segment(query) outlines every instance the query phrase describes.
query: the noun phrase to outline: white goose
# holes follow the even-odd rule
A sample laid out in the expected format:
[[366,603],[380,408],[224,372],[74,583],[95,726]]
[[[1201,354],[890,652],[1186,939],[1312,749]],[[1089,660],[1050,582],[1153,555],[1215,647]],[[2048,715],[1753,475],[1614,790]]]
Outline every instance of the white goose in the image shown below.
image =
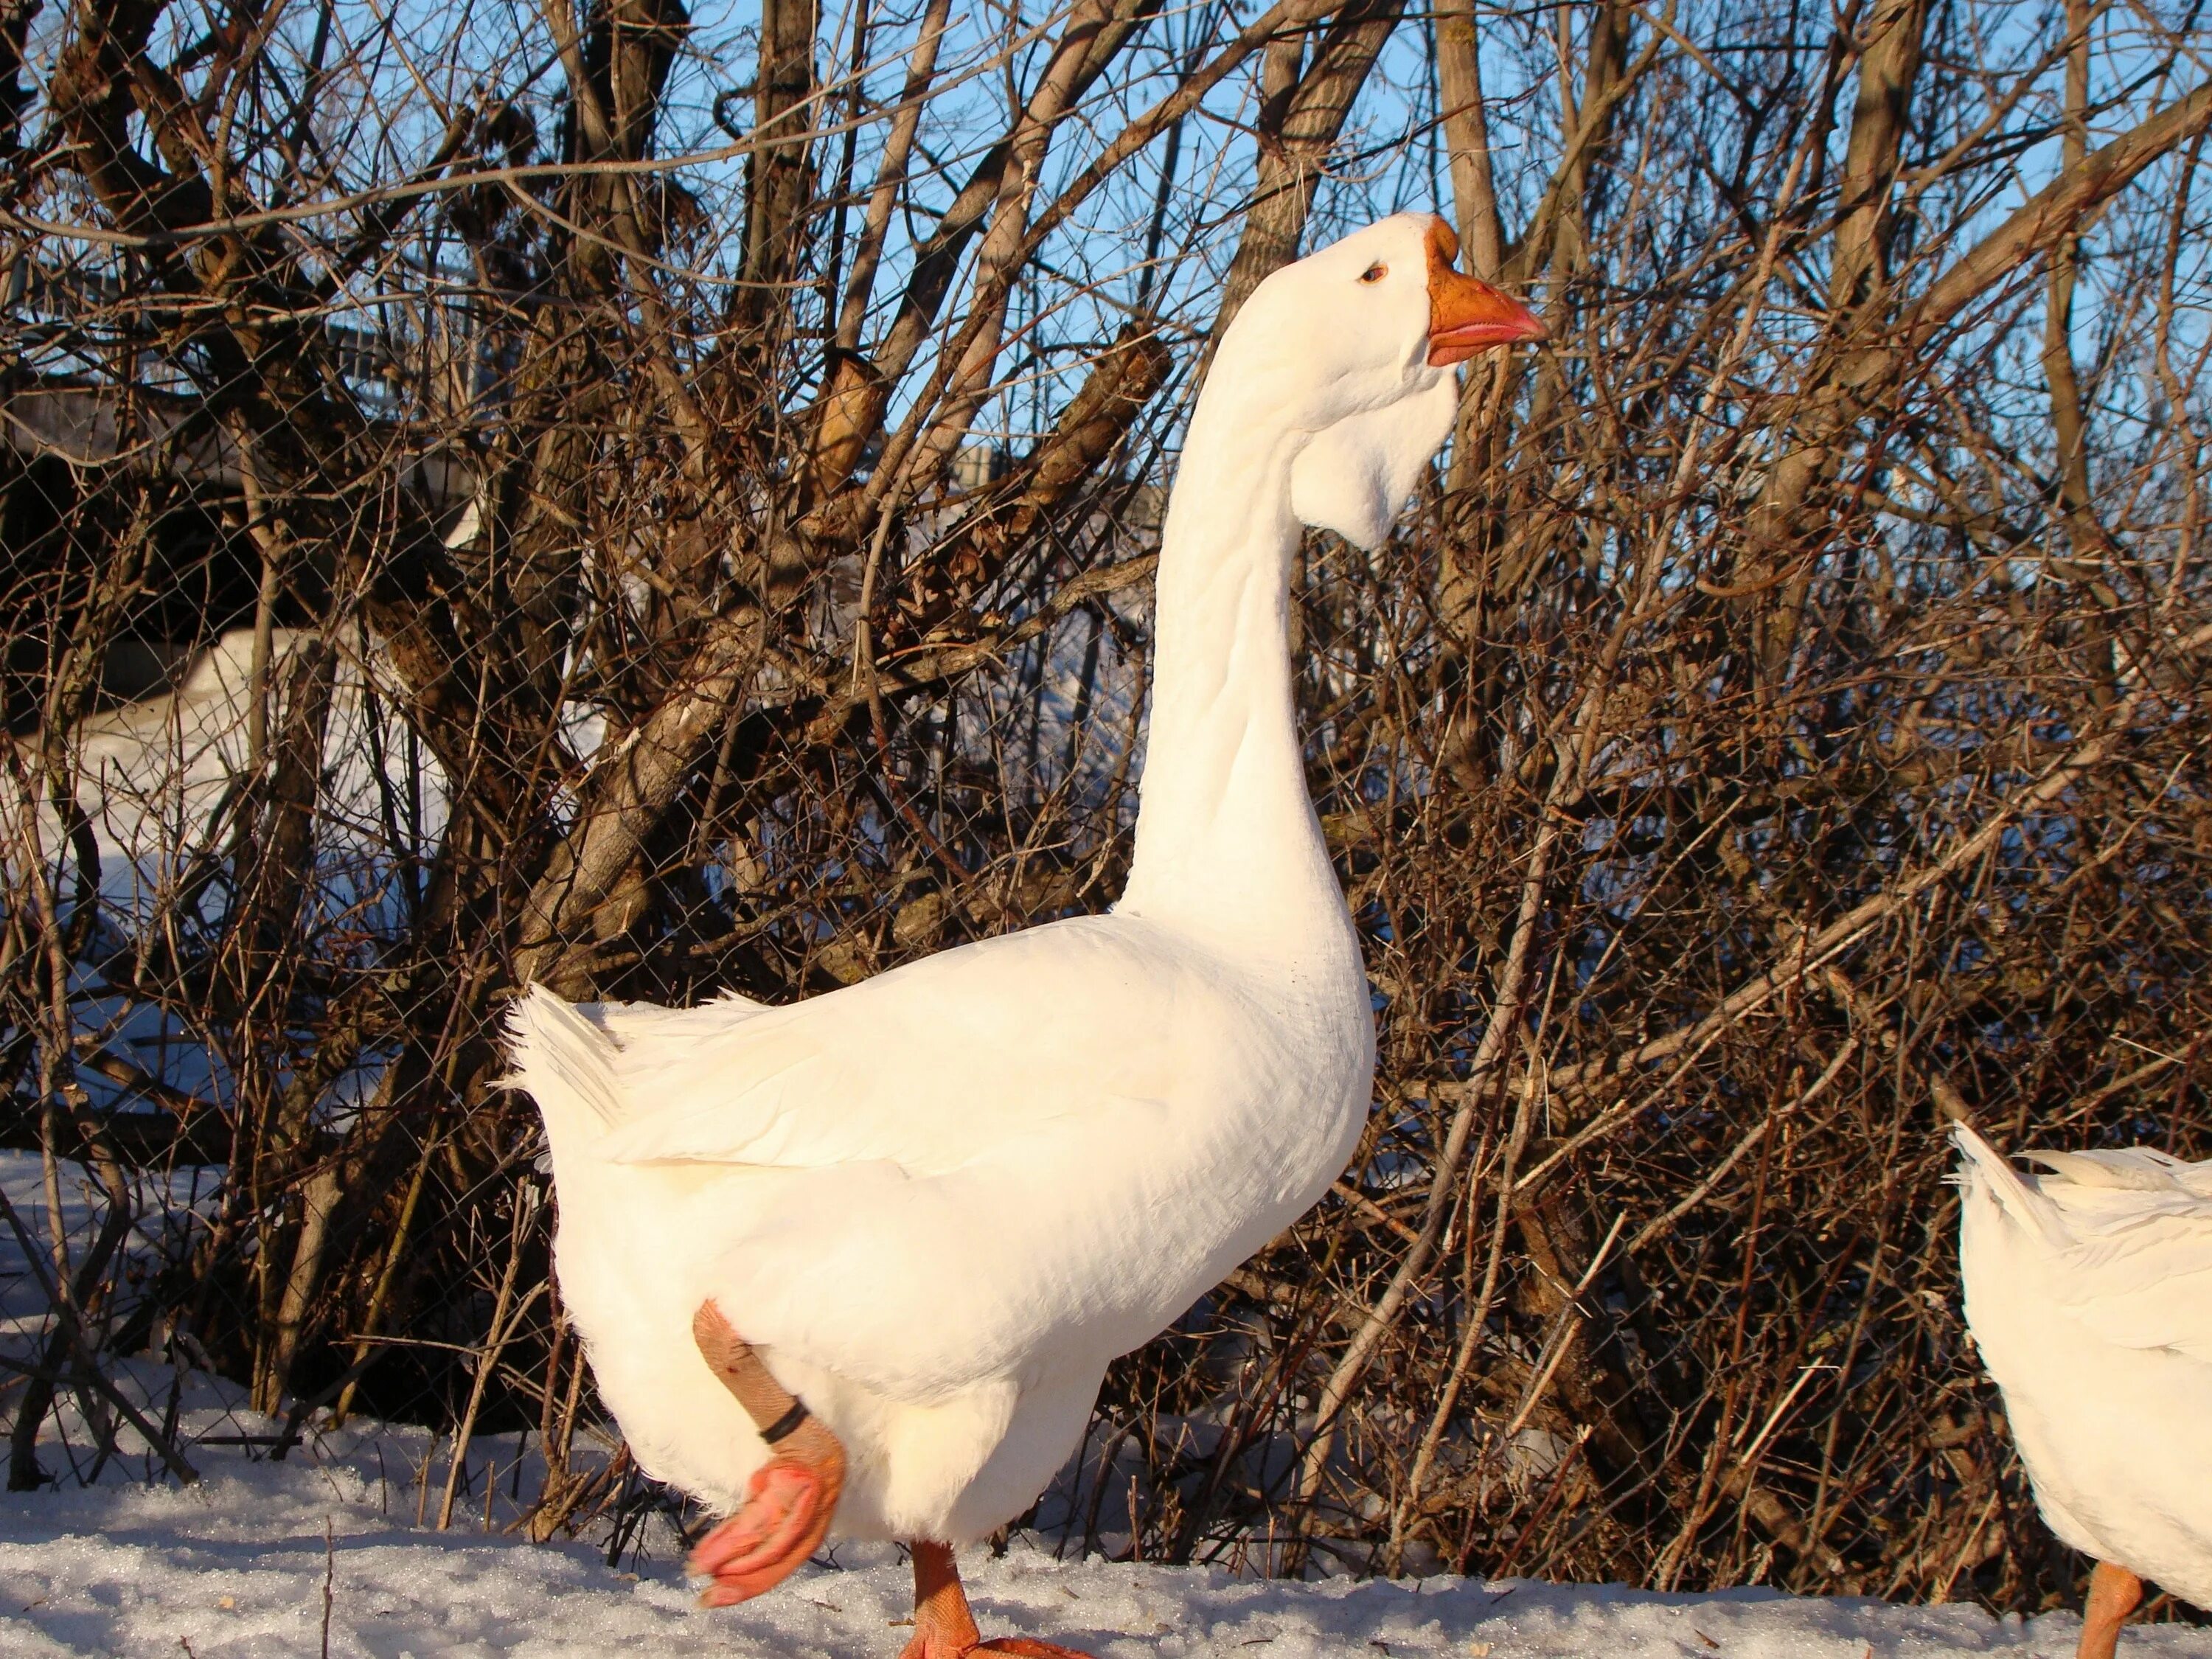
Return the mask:
[[2112,1659],[2120,1627],[2140,1598],[2142,1577],[2202,1607],[2212,1607],[2212,1162],[2190,1164],[2150,1148],[2021,1154],[2051,1173],[2025,1178],[1970,1127],[1954,1131],[1963,1152],[1960,1250],[1967,1321],[1983,1360],[2003,1392],[2011,1434],[2029,1473],[2042,1516],[2060,1540],[2096,1560],[2078,1659]]
[[534,988],[512,1015],[515,1067],[546,1121],[559,1205],[556,1269],[602,1391],[643,1468],[735,1515],[694,1553],[709,1606],[759,1594],[802,1563],[828,1533],[913,1544],[918,1609],[907,1659],[1069,1651],[1020,1638],[981,1644],[960,1590],[951,1547],[984,1537],[1026,1508],[1075,1447],[1108,1362],[1151,1339],[1322,1194],[1353,1150],[1370,1097],[1374,1036],[1360,951],[1305,786],[1287,642],[1288,580],[1303,520],[1375,548],[1455,416],[1454,362],[1544,334],[1522,306],[1452,268],[1457,241],[1440,219],[1407,214],[1376,224],[1267,278],[1231,323],[1191,420],[1158,566],[1156,684],[1131,876],[1115,909],[951,950],[829,995],[779,1008],[732,997],[695,1009],[576,1008]]

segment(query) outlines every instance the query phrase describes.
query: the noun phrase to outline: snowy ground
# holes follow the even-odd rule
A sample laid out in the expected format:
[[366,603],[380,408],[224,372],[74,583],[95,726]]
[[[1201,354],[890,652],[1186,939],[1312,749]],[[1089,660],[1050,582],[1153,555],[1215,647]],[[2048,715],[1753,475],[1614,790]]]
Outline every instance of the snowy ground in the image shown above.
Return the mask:
[[[892,1659],[906,1639],[908,1578],[889,1555],[812,1568],[755,1603],[717,1613],[695,1611],[668,1538],[621,1572],[586,1544],[537,1547],[460,1519],[443,1534],[414,1524],[427,1443],[419,1431],[390,1430],[311,1439],[280,1464],[202,1443],[191,1451],[204,1477],[192,1487],[144,1484],[143,1468],[112,1466],[98,1486],[0,1496],[0,1652],[18,1659],[87,1656],[410,1656],[683,1654]],[[1969,1606],[1918,1608],[1791,1599],[1765,1591],[1680,1598],[1514,1581],[1240,1583],[1216,1571],[1056,1561],[1042,1551],[1018,1547],[997,1561],[979,1549],[964,1565],[986,1632],[1041,1635],[1113,1659],[1307,1659],[1318,1656],[1502,1659],[1564,1655],[1814,1659],[1968,1654],[2070,1655],[2078,1626],[2069,1616],[1999,1621]],[[2212,1659],[2212,1631],[2163,1626],[2129,1632],[2122,1659]],[[216,1422],[204,1406],[184,1411],[182,1423],[204,1436]]]
[[[51,1419],[39,1454],[58,1488],[0,1495],[0,1656],[11,1659],[120,1655],[191,1659],[305,1655],[430,1659],[457,1656],[756,1655],[782,1659],[894,1659],[906,1641],[910,1581],[895,1551],[843,1549],[755,1603],[710,1613],[693,1608],[673,1528],[655,1516],[611,1566],[605,1541],[532,1547],[506,1531],[540,1488],[543,1464],[513,1435],[477,1437],[457,1477],[447,1443],[421,1429],[368,1424],[308,1436],[279,1462],[265,1451],[278,1425],[246,1410],[234,1385],[143,1358],[114,1364],[113,1382],[153,1421],[168,1423],[201,1478],[180,1487],[127,1428],[103,1464],[76,1404]],[[2027,1659],[2071,1656],[2079,1625],[2071,1616],[1998,1621],[1971,1605],[1920,1608],[1793,1599],[1766,1591],[1671,1598],[1607,1589],[1437,1578],[1417,1583],[1240,1581],[1224,1572],[1056,1560],[1042,1547],[1018,1544],[1000,1560],[976,1550],[963,1564],[986,1633],[1036,1635],[1114,1659],[1534,1659],[1537,1655],[1708,1659],[1875,1659],[2002,1652]],[[36,1353],[46,1320],[35,1270],[10,1237],[0,1237],[0,1358]],[[2212,1659],[2212,1630],[2169,1626],[2130,1631],[2121,1659]],[[46,1212],[37,1158],[0,1152],[0,1187],[27,1230],[39,1232]],[[143,1197],[153,1217],[182,1218],[206,1188],[200,1175],[183,1170]],[[65,1228],[80,1249],[95,1216],[78,1179],[64,1179],[59,1194]],[[420,1523],[438,1515],[450,1479],[456,1496],[448,1531]],[[161,1229],[142,1223],[139,1249],[158,1251]],[[608,1449],[578,1446],[586,1463]]]

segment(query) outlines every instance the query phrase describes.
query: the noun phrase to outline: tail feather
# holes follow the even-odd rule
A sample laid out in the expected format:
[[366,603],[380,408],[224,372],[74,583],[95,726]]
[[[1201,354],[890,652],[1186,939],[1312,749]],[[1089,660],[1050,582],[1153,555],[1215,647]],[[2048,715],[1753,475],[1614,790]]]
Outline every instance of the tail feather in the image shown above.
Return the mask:
[[595,1137],[614,1127],[628,1115],[628,1104],[613,1063],[619,1048],[612,1038],[577,1008],[542,987],[532,987],[512,1006],[507,1021],[516,1084],[532,1095],[552,1133],[572,1127]]
[[2054,1244],[2066,1242],[2070,1233],[2057,1206],[2017,1171],[2008,1158],[1999,1153],[1970,1126],[1960,1123],[1953,1125],[1953,1140],[1969,1160],[1954,1178],[1970,1189],[1983,1185],[2016,1224],[2033,1229]]

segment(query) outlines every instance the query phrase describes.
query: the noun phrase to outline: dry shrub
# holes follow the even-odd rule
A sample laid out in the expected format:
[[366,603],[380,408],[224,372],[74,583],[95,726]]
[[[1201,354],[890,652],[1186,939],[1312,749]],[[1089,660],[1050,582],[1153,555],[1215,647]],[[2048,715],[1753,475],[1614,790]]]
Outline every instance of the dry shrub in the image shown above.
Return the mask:
[[576,997],[789,999],[1112,897],[1127,858],[1146,685],[1152,545],[1193,368],[1223,316],[1304,240],[1442,190],[1475,269],[1537,297],[1553,342],[1472,369],[1461,434],[1395,544],[1371,562],[1314,538],[1297,617],[1315,792],[1369,946],[1382,1054],[1369,1139],[1326,1203],[1110,1378],[1079,1468],[1039,1517],[1066,1546],[1269,1570],[1464,1571],[2044,1604],[2067,1590],[1958,1319],[1943,1125],[1971,1115],[2002,1139],[2204,1146],[2207,893],[2203,145],[2212,103],[2178,15],[1875,0],[1830,16],[1766,6],[1580,4],[1540,14],[1291,0],[1261,16],[1090,0],[1033,17],[767,3],[755,27],[647,0],[477,15],[434,39],[378,9],[92,4],[4,12],[9,780],[0,1005],[13,1145],[45,1154],[9,1206],[38,1261],[80,1185],[89,1218],[7,1353],[15,1485],[46,1479],[33,1437],[63,1391],[116,1434],[111,1360],[143,1350],[237,1378],[295,1428],[330,1410],[532,1432],[550,1459],[533,1530],[636,1516],[635,1479],[574,1454],[597,1417],[547,1269],[534,1117],[501,1083],[501,1001],[532,977]]

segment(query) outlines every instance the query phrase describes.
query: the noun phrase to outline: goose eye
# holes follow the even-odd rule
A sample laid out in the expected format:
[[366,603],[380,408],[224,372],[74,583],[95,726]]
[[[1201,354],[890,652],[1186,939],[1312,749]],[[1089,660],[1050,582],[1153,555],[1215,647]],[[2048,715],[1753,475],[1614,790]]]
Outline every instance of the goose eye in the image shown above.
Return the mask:
[[1371,284],[1379,283],[1387,276],[1389,269],[1386,264],[1376,263],[1370,266],[1358,279],[1362,283]]

